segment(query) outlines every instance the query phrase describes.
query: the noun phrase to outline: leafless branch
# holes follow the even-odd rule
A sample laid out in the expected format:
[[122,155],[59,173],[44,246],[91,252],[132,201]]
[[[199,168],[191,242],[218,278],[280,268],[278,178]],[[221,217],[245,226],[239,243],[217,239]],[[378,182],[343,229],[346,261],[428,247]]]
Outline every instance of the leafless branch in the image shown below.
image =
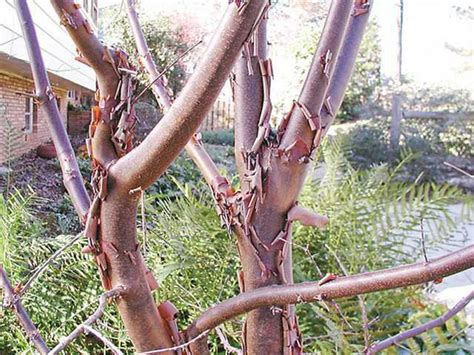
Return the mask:
[[[150,78],[150,82],[146,88],[136,97],[135,101],[147,90],[151,87],[154,94],[157,100],[163,107],[165,113],[171,109],[172,101],[169,91],[161,79],[164,73],[173,65],[199,44],[202,43],[202,40],[196,43],[169,65],[160,73],[151,55],[143,32],[140,26],[138,15],[135,8],[135,0],[127,0],[127,13],[136,45],[137,50],[142,59],[142,62],[147,74]],[[197,138],[193,134],[185,147],[186,150],[198,167],[211,188],[215,188],[214,186],[217,180],[224,181],[221,176],[214,162]],[[227,189],[229,186],[220,188]]]
[[468,295],[461,299],[455,306],[445,313],[440,317],[421,325],[406,331],[382,341],[373,345],[365,352],[369,355],[374,354],[387,348],[395,344],[401,343],[403,341],[421,334],[436,327],[442,326],[448,320],[453,317],[467,306],[474,297],[474,291],[471,291]]
[[51,135],[56,150],[63,174],[63,182],[70,196],[76,210],[80,218],[84,219],[89,208],[90,202],[76,158],[61,117],[54,92],[48,77],[37,37],[34,23],[26,0],[16,0],[15,4],[23,33],[34,79],[37,99],[37,104],[44,110]]
[[469,173],[466,171],[450,163],[445,161],[444,164],[445,165],[452,168],[457,171],[471,178],[474,178],[474,175]]
[[210,330],[206,330],[192,339],[184,343],[177,346],[172,347],[163,349],[159,349],[143,352],[138,352],[137,355],[155,354],[160,353],[161,353],[183,349],[187,347],[193,343],[207,336]]
[[123,353],[109,340],[102,334],[96,330],[89,326],[85,325],[83,327],[83,332],[86,334],[91,334],[93,335],[97,338],[113,352],[113,354],[118,355],[122,355]]
[[425,242],[425,236],[424,231],[423,218],[421,218],[420,223],[420,234],[422,251],[425,262],[428,263],[429,261],[427,255],[426,247]]
[[[363,323],[364,341],[365,345],[365,349],[369,348],[370,342],[369,323],[367,315],[367,310],[365,304],[363,295],[357,295],[359,306],[361,310],[361,314]],[[333,249],[328,246],[326,246],[328,250],[332,253],[338,264],[343,272],[345,276],[349,276],[348,270],[346,268],[338,256]]]
[[108,300],[116,298],[121,296],[125,289],[121,285],[102,294],[99,298],[99,305],[95,312],[89,317],[83,323],[79,325],[67,336],[61,339],[57,345],[47,354],[52,355],[57,354],[66,348],[70,344],[78,337],[82,334],[88,332],[88,327],[95,323],[103,314]]
[[53,261],[67,249],[78,241],[83,235],[83,231],[75,236],[68,242],[51,255],[44,263],[37,268],[33,274],[21,289],[21,290],[15,297],[21,298],[28,290],[32,285],[33,283],[44,271]]
[[423,262],[411,264],[370,272],[362,273],[345,277],[339,277],[320,286],[317,282],[307,282],[296,284],[264,287],[246,292],[227,300],[208,309],[188,327],[189,337],[211,329],[228,320],[257,308],[264,307],[279,306],[301,302],[310,302],[354,296],[362,294],[420,284],[451,275],[474,267],[474,245],[472,245],[433,260],[428,263]]
[[4,295],[2,305],[3,307],[12,309],[16,315],[19,323],[25,331],[29,340],[31,341],[40,354],[47,354],[49,350],[45,342],[23,306],[19,298],[15,298],[15,294],[12,288],[6,273],[0,264],[0,287],[3,291]]
[[125,188],[125,192],[137,186],[147,187],[157,179],[171,163],[195,132],[214,102],[222,88],[242,45],[248,36],[261,10],[266,2],[262,0],[246,1],[246,5],[240,12],[234,3],[229,4],[226,14],[194,73],[171,108],[139,146],[117,161],[110,169],[110,173],[117,182],[121,189]]
[[227,353],[234,353],[238,355],[242,355],[243,354],[242,350],[232,346],[229,342],[228,339],[225,334],[222,330],[220,326],[218,327],[216,327],[216,332],[220,341]]

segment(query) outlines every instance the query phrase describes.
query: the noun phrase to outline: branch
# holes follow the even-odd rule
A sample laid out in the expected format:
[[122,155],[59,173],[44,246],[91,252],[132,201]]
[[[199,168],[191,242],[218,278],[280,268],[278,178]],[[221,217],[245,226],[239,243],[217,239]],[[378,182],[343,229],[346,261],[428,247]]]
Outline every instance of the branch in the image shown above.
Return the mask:
[[373,6],[374,0],[364,1],[359,0],[360,6],[365,6],[367,12],[357,12],[357,8],[355,7],[350,17],[344,38],[330,83],[326,96],[326,100],[324,107],[320,114],[322,123],[324,130],[323,134],[327,133],[329,127],[332,123],[343,101],[345,93],[354,69],[356,60],[365,29],[369,19],[370,11]]
[[0,287],[4,292],[4,298],[2,306],[6,308],[11,308],[16,315],[18,321],[25,331],[28,338],[33,344],[40,354],[47,354],[49,350],[45,342],[34,324],[27,313],[22,304],[20,299],[17,299],[6,274],[4,270],[0,264]]
[[230,4],[227,12],[199,65],[174,104],[142,143],[128,154],[120,159],[110,169],[111,175],[117,180],[119,188],[124,189],[124,193],[139,186],[146,188],[156,180],[172,162],[196,131],[218,95],[244,42],[248,36],[265,2],[264,0],[249,0],[241,8],[237,8],[235,3]]
[[63,175],[63,181],[79,216],[83,221],[89,208],[90,202],[76,158],[61,117],[53,90],[48,78],[37,36],[34,24],[26,0],[15,0],[15,4],[25,40],[25,44],[27,49],[35,85],[37,105],[43,108],[54,145],[56,149]]
[[116,94],[120,75],[117,68],[118,57],[122,52],[110,49],[101,43],[93,32],[92,28],[88,21],[81,12],[80,5],[76,4],[73,0],[51,0],[51,3],[60,19],[62,24],[77,47],[79,54],[78,59],[92,68],[97,75],[99,103],[101,114],[101,118],[97,123],[92,141],[92,151],[95,159],[104,167],[117,158],[117,154],[111,139],[111,126],[110,122],[111,112],[115,106],[116,102]]
[[240,55],[235,64],[230,80],[235,108],[235,154],[237,166],[241,179],[246,172],[247,165],[243,155],[252,151],[257,154],[263,140],[270,133],[269,124],[272,108],[270,97],[270,88],[272,73],[271,62],[268,56],[267,29],[269,2],[263,10],[257,23],[254,27],[254,31],[244,44]]
[[[165,113],[171,109],[172,101],[169,92],[161,79],[163,75],[158,70],[149,50],[144,34],[140,25],[137,13],[135,7],[135,0],[127,0],[127,13],[129,21],[135,41],[138,52],[141,58],[141,61],[149,77],[152,90],[157,100],[163,107]],[[221,176],[215,164],[212,159],[206,151],[203,146],[193,134],[185,147],[187,152],[199,168],[207,182],[212,188]],[[140,96],[139,94],[135,100]]]
[[52,355],[57,354],[64,349],[78,337],[83,333],[89,332],[89,327],[93,324],[103,315],[108,299],[113,299],[121,296],[125,290],[123,286],[119,286],[102,294],[99,299],[99,305],[96,311],[81,324],[76,327],[69,335],[61,339],[59,343],[47,354]]
[[348,23],[353,6],[352,1],[344,0],[334,0],[331,5],[314,57],[298,100],[293,107],[280,145],[285,148],[291,146],[297,139],[302,140],[309,149],[310,152],[319,144],[315,141],[321,126],[320,121],[320,114],[328,89],[332,75],[346,31],[346,27]]
[[161,353],[183,349],[184,349],[192,344],[197,341],[203,338],[206,338],[209,332],[210,331],[205,331],[203,332],[192,339],[184,343],[177,346],[172,347],[163,349],[157,349],[149,351],[143,352],[138,352],[137,355],[154,354]]
[[370,355],[375,354],[396,344],[408,339],[419,335],[423,333],[436,327],[442,326],[445,323],[466,307],[474,297],[474,291],[471,291],[468,295],[461,299],[455,306],[445,313],[440,317],[414,328],[413,328],[394,336],[373,345],[367,350],[366,354]]
[[332,281],[320,285],[316,282],[307,282],[290,285],[282,285],[265,287],[246,292],[225,301],[208,309],[188,327],[187,334],[191,337],[204,331],[212,329],[224,322],[254,309],[262,307],[281,306],[303,302],[309,302],[349,297],[367,293],[421,284],[451,275],[470,268],[474,267],[474,245],[472,245],[434,260],[429,263],[422,262],[344,277],[339,277]]
[[83,332],[86,334],[91,334],[95,336],[97,338],[113,352],[113,354],[120,355],[124,354],[109,340],[99,332],[89,326],[85,325],[83,327]]
[[83,236],[83,232],[81,232],[64,245],[53,254],[39,267],[36,270],[26,283],[24,287],[22,287],[21,291],[15,296],[20,299],[27,291],[33,283],[54,260],[68,248],[74,244]]

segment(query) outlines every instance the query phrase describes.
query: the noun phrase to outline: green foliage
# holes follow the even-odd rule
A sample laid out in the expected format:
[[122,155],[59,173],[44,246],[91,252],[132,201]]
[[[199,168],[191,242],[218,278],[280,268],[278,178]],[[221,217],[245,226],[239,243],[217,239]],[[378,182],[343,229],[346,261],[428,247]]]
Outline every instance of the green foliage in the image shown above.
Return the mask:
[[5,119],[1,128],[0,126],[0,141],[3,142],[2,146],[2,150],[0,155],[6,162],[6,167],[7,171],[4,173],[6,174],[5,185],[2,192],[4,196],[8,196],[10,192],[12,185],[12,177],[11,160],[13,157],[13,152],[18,148],[22,147],[22,132],[14,127],[10,120]]
[[[92,313],[97,305],[98,296],[102,292],[96,268],[89,258],[80,252],[80,247],[77,245],[72,247],[52,263],[23,298],[23,304],[49,345],[54,345]],[[72,236],[63,236],[53,237],[47,233],[44,222],[35,217],[31,210],[33,205],[47,201],[39,201],[32,193],[25,197],[14,191],[7,200],[0,198],[0,261],[14,286],[27,281],[34,269],[40,265],[55,251],[70,240]],[[33,353],[23,331],[16,321],[15,316],[10,310],[0,308],[0,353],[5,354]],[[104,318],[98,324],[96,328],[126,349],[127,345],[121,323],[114,307],[108,307]],[[68,348],[68,353],[101,353],[105,348],[94,339],[83,336]]]
[[210,131],[204,131],[201,133],[203,142],[210,144],[219,145],[230,146],[234,146],[235,143],[234,138],[234,130],[232,129],[220,129],[222,130]]
[[[337,119],[344,121],[351,120],[359,116],[364,105],[366,105],[380,83],[380,47],[377,32],[378,26],[373,22],[370,21],[361,44],[360,50],[355,64],[354,71],[338,114]],[[296,54],[303,64],[304,71],[305,71],[314,52],[317,44],[317,38],[321,29],[315,28],[313,29],[307,29],[301,40],[297,41],[298,47]]]
[[[323,156],[328,170],[324,178],[306,185],[300,200],[302,205],[329,216],[330,222],[326,230],[314,230],[296,224],[294,231],[294,243],[295,281],[315,280],[327,273],[343,274],[337,257],[350,274],[417,261],[421,258],[420,235],[420,224],[423,220],[428,251],[436,249],[449,241],[458,231],[460,221],[473,219],[472,203],[456,188],[431,184],[401,183],[395,180],[396,173],[405,162],[393,170],[384,165],[376,166],[366,171],[355,171],[342,154],[345,148],[337,141],[325,143]],[[338,300],[341,313],[329,304],[299,305],[300,322],[303,333],[308,337],[305,341],[307,352],[332,352],[353,353],[362,351],[364,347],[361,313],[357,298]],[[416,312],[421,299],[421,288],[409,288],[365,295],[364,299],[369,319],[379,318],[369,329],[373,340],[380,340],[397,333],[401,327],[410,325],[409,316]],[[466,202],[465,214],[455,219],[450,215],[447,206],[461,200]]]
[[[428,184],[405,184],[394,181],[395,172],[384,165],[373,167],[367,171],[355,171],[344,157],[345,148],[337,141],[323,145],[323,158],[328,167],[324,179],[307,183],[300,200],[301,204],[328,215],[331,222],[326,230],[316,230],[294,225],[294,267],[295,281],[317,280],[321,277],[317,270],[342,274],[335,253],[350,273],[378,269],[413,261],[420,257],[419,236],[420,219],[424,223],[428,251],[447,242],[462,221],[471,218],[472,206],[466,201],[466,214],[455,218],[448,213],[447,206],[465,198],[458,189]],[[206,308],[238,293],[236,270],[240,267],[234,238],[222,230],[210,195],[194,173],[190,176],[185,158],[179,158],[174,175],[167,176],[174,184],[175,195],[165,200],[160,192],[147,192],[146,209],[147,234],[139,233],[146,262],[161,283],[155,295],[157,302],[170,299],[180,309],[179,322],[182,328]],[[72,247],[51,265],[25,297],[24,304],[51,346],[94,311],[98,296],[102,291],[95,266],[88,256],[82,255],[78,245]],[[34,217],[31,208],[35,201],[33,196],[23,197],[16,193],[8,201],[0,200],[1,234],[1,260],[14,284],[26,281],[33,270],[71,237],[64,236],[52,237],[46,233],[44,222]],[[327,308],[321,303],[298,305],[306,352],[319,351],[323,353],[343,353],[360,352],[363,348],[360,309],[356,298],[338,300],[339,312],[329,303]],[[420,309],[421,291],[419,287],[365,295],[364,300],[370,320],[379,317],[370,329],[372,340],[379,340],[412,326]],[[0,321],[0,348],[8,353],[20,353],[30,348],[11,312],[4,310]],[[106,314],[95,326],[127,353],[131,348],[114,307],[108,307]],[[464,334],[457,318],[443,330],[447,345],[439,333],[434,341],[434,347],[463,345]],[[68,348],[68,353],[101,353],[104,347],[84,335]],[[224,330],[232,344],[238,345],[242,321],[238,319],[225,325]],[[216,338],[211,335],[211,354],[222,350]],[[418,338],[412,341],[421,349],[428,339]],[[451,332],[457,332],[455,340]]]

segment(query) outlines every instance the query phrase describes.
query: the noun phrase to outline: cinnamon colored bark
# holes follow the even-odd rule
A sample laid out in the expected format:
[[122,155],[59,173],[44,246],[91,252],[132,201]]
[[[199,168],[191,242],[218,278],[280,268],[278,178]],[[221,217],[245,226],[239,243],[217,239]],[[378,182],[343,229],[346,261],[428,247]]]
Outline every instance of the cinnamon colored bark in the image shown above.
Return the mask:
[[172,107],[144,141],[136,148],[119,159],[112,141],[111,125],[112,111],[117,105],[115,95],[119,81],[118,63],[127,59],[120,51],[107,49],[97,39],[73,1],[52,0],[53,5],[83,57],[97,73],[100,95],[98,122],[92,136],[92,149],[94,158],[104,171],[100,180],[107,188],[99,202],[99,231],[97,239],[101,249],[94,251],[106,286],[111,288],[122,284],[126,290],[117,305],[128,333],[138,352],[162,348],[169,348],[174,345],[154,302],[146,277],[146,270],[136,237],[136,209],[139,193],[157,179],[175,158],[191,137],[209,110],[228,76],[241,46],[251,30],[264,4],[262,0],[248,1],[243,9],[239,10],[235,4],[230,5],[225,17],[197,69]]
[[323,129],[323,136],[326,134],[336,115],[343,101],[346,90],[352,75],[359,50],[368,21],[373,6],[374,0],[370,0],[370,6],[366,7],[367,12],[359,13],[352,13],[349,20],[343,42],[341,46],[326,96],[325,102],[320,112]]
[[421,284],[452,275],[474,267],[474,244],[431,261],[429,263],[421,262],[387,269],[347,276],[338,277],[334,280],[319,286],[319,282],[307,282],[291,285],[278,285],[261,288],[241,294],[225,301],[203,312],[199,318],[192,323],[188,329],[190,336],[212,329],[224,322],[258,307],[277,305],[281,306],[292,303],[321,301],[354,296],[362,294]]
[[90,202],[76,158],[65,128],[62,122],[61,116],[58,108],[57,101],[47,75],[40,47],[38,41],[34,24],[26,0],[16,0],[15,4],[23,33],[34,80],[38,105],[44,110],[51,135],[61,167],[63,175],[63,181],[78,214],[83,221],[89,208]]
[[[295,204],[304,182],[310,156],[313,150],[317,148],[317,136],[322,133],[319,120],[319,115],[326,96],[334,67],[350,16],[353,10],[353,2],[344,0],[333,0],[322,35],[304,86],[297,103],[280,126],[277,137],[273,137],[267,133],[262,143],[258,142],[258,131],[259,117],[266,115],[264,78],[258,76],[259,71],[254,71],[251,76],[245,65],[245,56],[238,62],[234,85],[236,116],[236,159],[241,181],[245,210],[251,210],[251,217],[246,218],[243,227],[235,226],[243,272],[243,283],[245,292],[272,285],[292,283],[291,223],[286,215]],[[298,354],[301,350],[300,335],[294,308],[290,306],[277,313],[269,307],[252,310],[247,316],[244,334],[245,349],[251,354],[269,353],[276,354]],[[252,61],[247,59],[249,68]]]
[[94,157],[101,165],[105,166],[112,161],[118,158],[111,140],[111,126],[109,121],[112,108],[115,106],[115,94],[119,80],[119,76],[111,63],[115,57],[114,51],[100,42],[93,32],[91,25],[81,12],[81,7],[72,0],[50,0],[62,24],[77,47],[78,53],[78,59],[87,64],[96,72],[99,91],[99,106],[101,106],[102,118],[98,123],[92,142],[92,149],[94,153]]

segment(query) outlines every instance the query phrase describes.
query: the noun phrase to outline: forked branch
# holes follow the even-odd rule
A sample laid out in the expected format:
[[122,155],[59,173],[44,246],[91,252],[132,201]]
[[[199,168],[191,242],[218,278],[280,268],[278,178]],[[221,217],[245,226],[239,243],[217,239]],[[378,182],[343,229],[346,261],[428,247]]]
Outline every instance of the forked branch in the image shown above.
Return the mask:
[[119,286],[102,294],[99,299],[99,305],[95,312],[89,317],[83,323],[79,325],[67,336],[60,340],[60,342],[48,353],[51,355],[57,354],[66,348],[70,344],[78,337],[82,334],[90,331],[90,326],[96,322],[103,314],[107,303],[109,299],[114,299],[119,297],[123,294],[124,290],[123,286]]

